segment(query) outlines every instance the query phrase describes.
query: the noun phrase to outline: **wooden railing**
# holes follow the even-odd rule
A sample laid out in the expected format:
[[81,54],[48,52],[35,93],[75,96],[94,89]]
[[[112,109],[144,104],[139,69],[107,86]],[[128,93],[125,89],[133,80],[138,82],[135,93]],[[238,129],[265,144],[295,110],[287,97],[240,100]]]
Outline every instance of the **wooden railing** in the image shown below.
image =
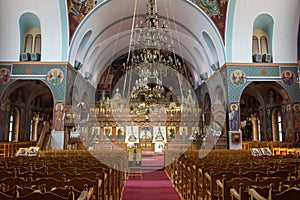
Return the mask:
[[271,149],[272,150],[274,148],[291,148],[293,147],[293,143],[291,142],[278,142],[262,141],[245,141],[242,143],[243,149],[244,150],[250,150],[250,148],[254,148],[267,147]]
[[18,149],[22,147],[26,147],[35,146],[36,144],[36,142],[32,141],[28,142],[0,142],[0,157],[4,157],[5,158],[10,157],[14,157]]

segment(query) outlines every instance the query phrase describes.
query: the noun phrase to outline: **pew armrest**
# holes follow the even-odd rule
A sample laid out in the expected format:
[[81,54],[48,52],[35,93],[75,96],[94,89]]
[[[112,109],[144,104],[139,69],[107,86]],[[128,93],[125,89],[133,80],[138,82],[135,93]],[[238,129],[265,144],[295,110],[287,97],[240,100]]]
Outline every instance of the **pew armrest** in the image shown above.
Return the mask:
[[235,200],[241,200],[241,196],[240,195],[236,190],[237,189],[232,189],[234,188],[230,189],[231,200],[237,199]]
[[80,195],[77,199],[78,200],[91,200],[93,195],[94,190],[91,186],[88,191],[82,191]]
[[250,199],[263,200],[267,200],[267,199],[261,196],[255,189],[252,188],[250,189],[249,190]]
[[223,191],[224,187],[224,186],[222,182],[222,180],[221,182],[218,178],[218,180],[216,180],[217,187],[220,187]]

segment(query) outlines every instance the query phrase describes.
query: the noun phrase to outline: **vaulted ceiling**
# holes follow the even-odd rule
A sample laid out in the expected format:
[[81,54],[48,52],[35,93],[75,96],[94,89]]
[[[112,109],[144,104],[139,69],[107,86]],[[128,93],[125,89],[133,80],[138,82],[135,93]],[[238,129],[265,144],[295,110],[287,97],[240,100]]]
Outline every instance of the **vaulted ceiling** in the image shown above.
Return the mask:
[[[76,30],[73,36],[70,46],[69,62],[73,64],[77,61],[81,63],[83,67],[78,71],[84,75],[87,72],[92,74],[90,81],[96,87],[100,78],[107,67],[114,61],[128,52],[131,32],[134,13],[138,18],[139,22],[147,11],[147,2],[139,0],[107,0],[99,4],[85,17]],[[214,71],[209,67],[214,64],[221,66],[225,61],[225,52],[222,38],[216,26],[205,12],[192,2],[184,0],[157,0],[158,12],[160,19],[160,23],[164,22],[169,25],[174,42],[175,49],[175,53],[184,58],[187,62],[196,86],[201,82],[199,75],[207,71],[210,76]]]

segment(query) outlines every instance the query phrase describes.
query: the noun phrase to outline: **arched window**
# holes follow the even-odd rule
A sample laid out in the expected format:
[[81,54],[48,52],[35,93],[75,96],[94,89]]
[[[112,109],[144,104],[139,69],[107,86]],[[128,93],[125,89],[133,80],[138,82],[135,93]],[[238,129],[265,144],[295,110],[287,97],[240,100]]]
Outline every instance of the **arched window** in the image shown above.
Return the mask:
[[259,47],[258,38],[255,36],[253,36],[252,45],[252,55],[260,53],[259,52]]
[[261,141],[261,121],[259,117],[258,120],[258,141]]
[[[21,56],[21,60],[23,61],[27,61],[29,60],[34,61],[38,61],[40,60],[41,46],[41,38],[40,29],[38,28],[31,28],[26,31],[24,41],[24,50],[22,56],[25,56],[22,58]],[[28,58],[25,57],[27,56]]]
[[282,132],[282,119],[280,114],[278,111],[278,126],[279,140],[281,143],[283,141]]
[[30,141],[32,141],[33,135],[33,128],[34,122],[33,124],[33,119],[31,119],[30,122],[30,139],[29,137]]
[[267,36],[262,36],[260,39],[261,49],[261,53],[264,54],[268,54],[269,53],[268,46],[268,41],[266,37]]
[[19,21],[20,33],[20,54],[21,52],[20,60],[23,61],[30,61],[28,60],[34,61],[38,61],[40,60],[41,48],[42,39],[40,25],[40,21],[38,17],[35,14],[31,13],[25,13],[20,17]]
[[37,34],[35,37],[35,39],[34,46],[35,44],[34,48],[34,52],[39,53],[41,53],[41,34]]
[[14,117],[12,112],[10,116],[9,127],[9,132],[8,141],[11,142],[13,137],[13,131]]
[[12,112],[11,113],[9,122],[9,126],[8,141],[11,142],[16,142],[18,141],[19,133],[19,112],[17,108],[14,108]]
[[268,35],[265,31],[261,30],[254,30],[252,40],[252,49],[253,61],[256,62],[271,62],[271,54],[269,44],[270,44]]
[[33,37],[31,34],[27,34],[25,37],[25,41],[23,54],[24,53],[31,53],[32,51]]
[[269,15],[267,14],[260,14],[255,20],[253,25],[252,46],[252,52],[253,62],[272,62],[272,42],[271,44],[272,39],[274,22],[273,18]]

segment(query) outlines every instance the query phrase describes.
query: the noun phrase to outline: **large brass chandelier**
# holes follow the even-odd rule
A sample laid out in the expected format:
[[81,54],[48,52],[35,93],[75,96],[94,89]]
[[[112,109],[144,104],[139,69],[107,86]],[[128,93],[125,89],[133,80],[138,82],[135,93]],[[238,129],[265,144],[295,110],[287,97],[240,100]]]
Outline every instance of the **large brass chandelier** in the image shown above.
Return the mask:
[[174,44],[171,33],[169,29],[169,25],[164,22],[160,24],[157,5],[157,0],[148,0],[146,16],[143,21],[137,22],[136,6],[137,0],[136,0],[133,18],[132,26],[128,56],[126,61],[123,65],[125,71],[129,72],[129,78],[131,78],[132,71],[136,73],[138,77],[133,85],[129,95],[130,96],[131,112],[141,114],[148,114],[151,110],[151,106],[159,104],[164,105],[170,101],[166,99],[166,89],[163,84],[163,78],[167,76],[167,71],[171,68],[179,71],[182,70],[183,61],[174,53]]

